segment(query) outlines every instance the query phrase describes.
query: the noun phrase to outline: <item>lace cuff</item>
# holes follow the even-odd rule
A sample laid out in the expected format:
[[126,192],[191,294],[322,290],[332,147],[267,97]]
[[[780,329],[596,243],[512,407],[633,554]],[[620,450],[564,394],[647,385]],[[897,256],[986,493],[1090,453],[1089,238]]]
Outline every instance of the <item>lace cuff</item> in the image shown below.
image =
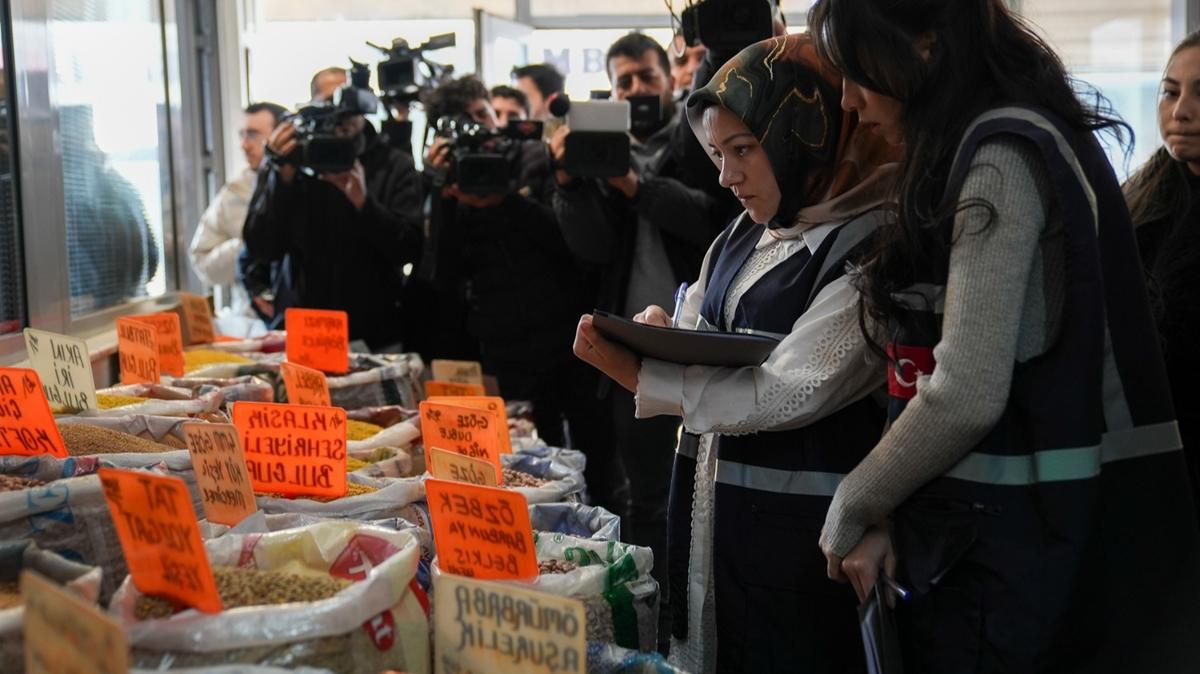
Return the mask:
[[638,376],[638,385],[635,397],[635,418],[644,418],[661,415],[682,416],[683,378],[684,366],[644,357]]

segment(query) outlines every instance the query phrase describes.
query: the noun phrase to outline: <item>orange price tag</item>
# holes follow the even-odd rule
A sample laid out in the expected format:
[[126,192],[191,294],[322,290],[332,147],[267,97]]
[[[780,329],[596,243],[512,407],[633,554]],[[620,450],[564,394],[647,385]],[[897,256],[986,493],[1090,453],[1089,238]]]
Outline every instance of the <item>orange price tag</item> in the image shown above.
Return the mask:
[[173,312],[156,313],[130,316],[131,319],[153,326],[156,331],[158,342],[160,367],[162,372],[173,376],[180,377],[184,376],[185,362],[183,352],[183,340],[179,315]]
[[506,404],[503,398],[495,396],[468,396],[446,397],[435,396],[428,398],[428,401],[495,412],[498,416],[497,435],[502,453],[511,453],[511,438],[509,434],[506,408]]
[[198,295],[187,293],[179,293],[180,307],[183,317],[183,322],[186,332],[187,343],[191,345],[212,343],[215,338],[215,331],[212,313],[207,298]]
[[285,385],[288,401],[293,404],[327,406],[332,406],[326,375],[322,372],[293,363],[284,362],[280,364],[280,369]]
[[248,516],[257,511],[256,501],[236,427],[230,424],[189,422],[182,425],[187,441],[205,515],[209,521],[234,527]]
[[425,481],[430,518],[432,523],[439,565],[444,572],[483,579],[525,579],[537,577],[539,572],[527,502],[521,493],[509,490],[434,479]]
[[485,486],[499,486],[500,482],[495,465],[488,461],[461,455],[456,452],[434,447],[428,449],[429,472],[435,478]]
[[426,447],[441,447],[469,457],[485,460],[496,467],[497,474],[501,474],[500,454],[504,451],[497,432],[500,422],[497,412],[449,403],[422,401],[420,407],[422,440]]
[[103,489],[134,584],[142,593],[166,597],[207,613],[221,612],[222,605],[198,526],[190,495],[184,481],[178,477],[158,475],[142,471],[101,468],[99,474]]
[[477,384],[460,383],[435,380],[429,380],[425,382],[425,393],[427,398],[438,397],[477,396],[485,396],[485,391],[484,386]]
[[476,361],[466,361],[444,360],[435,359],[431,363],[432,379],[457,383],[474,384],[483,385],[483,373],[481,364]]
[[68,454],[43,389],[42,383],[36,371],[22,368],[0,368],[0,455],[13,454],[29,456],[48,454],[65,459]]
[[292,308],[286,310],[285,320],[287,329],[286,348],[288,361],[330,373],[346,373],[349,369],[349,341],[348,314],[343,311],[335,311]]
[[240,434],[248,471],[256,493],[278,493],[297,496],[307,495],[341,497],[347,493],[346,412],[341,408],[304,405],[246,402],[240,401],[233,404],[233,421]]
[[118,346],[120,366],[120,379],[122,384],[136,384],[141,383],[158,384],[161,377],[157,332],[154,327],[128,317],[119,317],[116,322],[118,335]]

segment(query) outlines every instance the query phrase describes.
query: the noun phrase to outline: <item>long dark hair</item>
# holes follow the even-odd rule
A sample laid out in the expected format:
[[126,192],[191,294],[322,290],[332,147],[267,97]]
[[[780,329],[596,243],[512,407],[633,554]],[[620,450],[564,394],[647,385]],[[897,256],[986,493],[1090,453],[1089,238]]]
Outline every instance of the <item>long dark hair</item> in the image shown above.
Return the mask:
[[[809,12],[809,26],[819,53],[852,80],[866,88],[900,101],[906,149],[899,172],[897,221],[882,230],[875,249],[865,258],[857,283],[862,294],[861,317],[865,330],[868,317],[881,326],[912,327],[909,309],[894,297],[929,271],[943,276],[948,263],[953,215],[969,208],[984,208],[989,214],[989,223],[997,217],[994,205],[982,200],[959,202],[957,194],[946,194],[948,176],[957,147],[972,120],[989,109],[1012,104],[1036,106],[1052,113],[1081,134],[1110,129],[1122,144],[1129,128],[1114,115],[1107,100],[1094,90],[1087,91],[1088,104],[1079,97],[1086,90],[1072,79],[1057,54],[1000,0],[819,0]],[[928,57],[919,51],[927,46]]]

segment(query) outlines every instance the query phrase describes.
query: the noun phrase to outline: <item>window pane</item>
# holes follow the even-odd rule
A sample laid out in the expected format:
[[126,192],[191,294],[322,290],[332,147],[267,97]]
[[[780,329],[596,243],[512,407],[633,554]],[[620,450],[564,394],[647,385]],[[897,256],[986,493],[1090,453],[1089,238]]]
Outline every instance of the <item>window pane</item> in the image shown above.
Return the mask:
[[1142,164],[1161,144],[1157,127],[1156,112],[1158,84],[1171,49],[1171,0],[1141,0],[1134,2],[1083,0],[1026,0],[1020,4],[1022,12],[1042,33],[1063,58],[1075,76],[1099,89],[1111,102],[1117,113],[1132,126],[1136,139],[1132,158],[1127,163],[1120,147],[1109,147],[1109,156],[1121,179]]
[[7,52],[8,38],[6,26],[0,24],[0,335],[19,331],[24,325],[24,279],[22,267],[22,250],[17,219],[15,168],[13,164],[12,148],[15,143],[12,121],[13,110],[7,93],[12,90],[8,83],[9,72],[4,59]]
[[49,39],[53,52],[50,74],[61,143],[72,317],[76,317],[136,298],[163,294],[166,289],[163,248],[164,199],[169,198],[163,44],[158,2],[151,0],[53,0],[50,4]]

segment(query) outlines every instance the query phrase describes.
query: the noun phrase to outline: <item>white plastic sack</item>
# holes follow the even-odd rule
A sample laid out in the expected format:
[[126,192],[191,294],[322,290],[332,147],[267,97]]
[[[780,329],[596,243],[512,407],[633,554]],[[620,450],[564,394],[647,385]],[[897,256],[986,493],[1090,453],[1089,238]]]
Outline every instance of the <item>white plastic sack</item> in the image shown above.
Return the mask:
[[347,476],[350,482],[378,488],[375,492],[325,502],[299,497],[293,499],[260,495],[257,499],[260,510],[267,514],[294,513],[314,515],[331,518],[365,521],[400,516],[404,506],[425,498],[424,482],[418,478],[375,479],[351,474]]

